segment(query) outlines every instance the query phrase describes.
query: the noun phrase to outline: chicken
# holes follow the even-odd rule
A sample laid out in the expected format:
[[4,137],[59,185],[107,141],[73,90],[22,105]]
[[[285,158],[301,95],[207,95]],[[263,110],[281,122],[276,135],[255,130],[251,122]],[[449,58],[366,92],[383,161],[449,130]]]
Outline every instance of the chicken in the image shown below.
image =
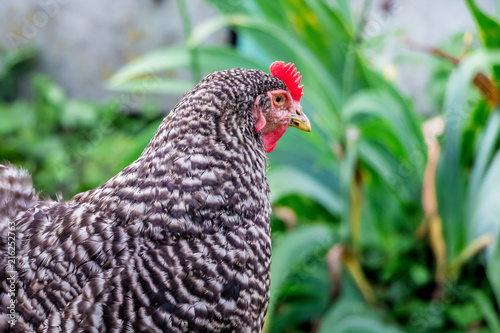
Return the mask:
[[8,165],[0,168],[0,331],[26,332],[260,332],[269,300],[271,250],[269,189],[266,177],[266,152],[271,152],[289,125],[310,132],[310,124],[300,105],[302,93],[301,78],[293,65],[276,62],[271,65],[271,75],[258,70],[233,69],[211,73],[184,96],[163,121],[152,139],[139,158],[100,187],[77,195],[70,201],[40,200],[34,191],[28,173]]

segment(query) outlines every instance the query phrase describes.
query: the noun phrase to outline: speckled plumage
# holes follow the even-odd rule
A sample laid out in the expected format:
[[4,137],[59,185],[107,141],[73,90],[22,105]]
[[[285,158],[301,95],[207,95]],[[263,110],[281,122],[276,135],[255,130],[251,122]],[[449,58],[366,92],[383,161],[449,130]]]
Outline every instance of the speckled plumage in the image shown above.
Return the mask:
[[[281,80],[257,70],[234,69],[209,74],[191,91],[187,93],[164,120],[152,140],[138,159],[99,188],[79,194],[69,201],[38,201],[25,172],[9,168],[0,169],[0,194],[7,198],[16,190],[16,199],[0,201],[0,257],[2,268],[6,261],[5,227],[7,220],[16,222],[17,320],[13,330],[19,332],[74,332],[260,332],[269,299],[269,280],[271,255],[269,190],[265,175],[266,157],[260,133],[254,133],[255,120],[252,111],[256,98],[261,94],[263,108],[270,104],[265,92],[274,89],[287,89]],[[0,329],[6,327],[7,315],[5,282],[0,288]],[[7,183],[7,178],[17,171],[20,177]],[[7,273],[1,269],[0,278],[4,281]]]

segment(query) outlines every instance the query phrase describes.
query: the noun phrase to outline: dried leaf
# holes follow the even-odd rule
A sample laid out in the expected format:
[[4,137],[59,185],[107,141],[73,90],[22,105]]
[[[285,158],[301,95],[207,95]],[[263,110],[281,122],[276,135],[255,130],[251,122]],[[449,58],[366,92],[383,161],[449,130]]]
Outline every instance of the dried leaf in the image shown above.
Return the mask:
[[489,234],[485,234],[475,239],[473,242],[472,242],[464,249],[460,252],[458,256],[448,265],[447,270],[447,274],[452,276],[456,276],[465,263],[466,263],[479,252],[486,248],[490,244],[492,240],[492,236]]
[[442,117],[436,117],[426,121],[423,125],[424,138],[428,148],[428,158],[424,176],[422,192],[422,203],[426,218],[428,219],[437,214],[437,199],[435,185],[435,174],[440,152],[440,146],[436,138],[444,132],[444,121]]
[[[500,98],[500,94],[498,89],[490,78],[486,74],[482,72],[478,72],[475,76],[473,80],[473,84],[478,88],[493,109],[494,108],[499,105]],[[456,66],[459,65],[462,59],[449,54],[442,50],[438,48],[428,47],[421,46],[411,42],[407,42],[411,47],[434,55],[451,63]],[[468,41],[465,34],[464,37],[464,46],[466,48]],[[466,54],[464,51],[462,56]]]
[[446,248],[442,230],[442,223],[441,218],[437,215],[435,215],[429,219],[429,234],[431,247],[436,261],[436,271],[435,276],[436,282],[440,285],[445,281],[446,275]]
[[499,92],[497,88],[490,78],[485,74],[479,71],[474,78],[473,83],[481,92],[489,103],[492,108],[496,107],[499,102]]
[[423,236],[426,231],[429,231],[430,244],[436,260],[436,269],[435,278],[439,285],[445,280],[446,266],[446,247],[442,230],[442,222],[438,212],[438,207],[436,191],[435,178],[436,169],[439,158],[440,150],[440,146],[437,137],[443,133],[445,125],[442,117],[436,117],[424,122],[423,129],[424,136],[428,149],[428,158],[424,176],[422,191],[422,203],[425,216],[424,221],[417,230],[417,235]]
[[341,278],[342,260],[344,250],[344,246],[340,245],[336,245],[330,249],[327,256],[327,260],[331,281],[332,290],[331,291],[331,299],[334,300],[340,295],[342,284]]
[[297,216],[295,212],[291,209],[287,207],[275,207],[277,208],[273,208],[273,214],[278,218],[283,221],[285,225],[287,230],[294,230],[297,224]]

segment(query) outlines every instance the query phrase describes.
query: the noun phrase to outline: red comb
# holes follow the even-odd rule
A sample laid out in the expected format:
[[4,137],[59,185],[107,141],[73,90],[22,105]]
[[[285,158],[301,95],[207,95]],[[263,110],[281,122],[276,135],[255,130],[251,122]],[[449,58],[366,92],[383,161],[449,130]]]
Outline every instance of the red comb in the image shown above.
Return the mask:
[[300,72],[298,72],[293,63],[289,63],[285,65],[284,61],[276,61],[271,64],[270,69],[271,74],[275,77],[283,81],[286,85],[292,96],[294,100],[298,102],[301,98],[303,94],[303,85],[298,86],[301,80]]

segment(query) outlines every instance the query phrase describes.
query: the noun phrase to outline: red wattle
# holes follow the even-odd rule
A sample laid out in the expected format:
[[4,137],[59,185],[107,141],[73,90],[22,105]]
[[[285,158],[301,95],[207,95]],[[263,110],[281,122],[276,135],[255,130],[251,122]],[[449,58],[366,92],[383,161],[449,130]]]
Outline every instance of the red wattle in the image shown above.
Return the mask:
[[287,128],[287,125],[280,127],[271,132],[265,133],[262,134],[262,137],[263,141],[266,151],[266,153],[270,153],[276,147],[277,143],[278,140],[282,137],[285,132]]

